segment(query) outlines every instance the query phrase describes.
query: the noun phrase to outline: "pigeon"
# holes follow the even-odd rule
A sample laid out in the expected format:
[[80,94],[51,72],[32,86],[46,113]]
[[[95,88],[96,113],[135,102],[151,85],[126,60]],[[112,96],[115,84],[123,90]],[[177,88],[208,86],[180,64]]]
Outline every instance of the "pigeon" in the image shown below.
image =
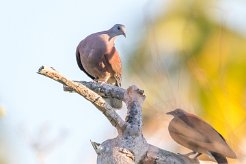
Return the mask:
[[[96,82],[105,83],[111,84],[119,87],[121,86],[122,72],[122,66],[120,57],[118,52],[115,46],[115,41],[116,37],[122,35],[126,37],[126,33],[125,26],[121,24],[116,24],[108,30],[95,33],[91,34],[81,41],[77,47],[76,52],[76,57],[77,63],[80,69],[87,75]],[[115,98],[110,98],[110,104],[113,108],[120,109],[122,106],[122,101]]]

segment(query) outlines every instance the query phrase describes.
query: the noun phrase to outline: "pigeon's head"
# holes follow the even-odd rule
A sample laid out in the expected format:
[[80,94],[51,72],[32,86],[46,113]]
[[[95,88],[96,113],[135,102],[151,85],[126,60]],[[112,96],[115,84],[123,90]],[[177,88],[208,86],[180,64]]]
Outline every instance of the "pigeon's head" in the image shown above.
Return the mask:
[[124,25],[120,24],[115,24],[110,30],[110,31],[114,37],[115,36],[124,35],[125,38],[126,36],[126,30]]
[[186,112],[184,110],[180,109],[175,109],[175,110],[168,112],[165,114],[172,115],[175,117],[178,117],[184,115],[185,115]]

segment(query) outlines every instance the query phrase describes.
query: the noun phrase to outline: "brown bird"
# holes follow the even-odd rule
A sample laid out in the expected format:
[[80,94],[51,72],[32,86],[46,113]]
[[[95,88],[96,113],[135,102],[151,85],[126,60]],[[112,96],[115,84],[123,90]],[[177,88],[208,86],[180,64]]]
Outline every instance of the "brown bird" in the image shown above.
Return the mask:
[[[116,36],[123,35],[126,37],[125,25],[117,24],[108,30],[100,32],[94,33],[88,36],[80,42],[76,50],[76,55],[77,63],[80,69],[85,73],[92,79],[98,82],[112,84],[117,86],[121,86],[122,66],[119,54],[116,49],[114,43]],[[122,101],[111,97],[110,102],[111,106],[118,109],[122,107]]]
[[196,158],[202,154],[203,153],[214,157],[215,160],[219,163],[228,163],[226,157],[232,158],[236,158],[236,155],[226,142],[222,135],[218,132],[211,126],[200,118],[196,116],[181,109],[177,109],[166,114],[173,115],[174,117],[169,124],[168,129],[171,137],[178,143],[182,145],[187,148],[191,149],[193,152],[186,154],[189,155],[199,153],[194,157]]

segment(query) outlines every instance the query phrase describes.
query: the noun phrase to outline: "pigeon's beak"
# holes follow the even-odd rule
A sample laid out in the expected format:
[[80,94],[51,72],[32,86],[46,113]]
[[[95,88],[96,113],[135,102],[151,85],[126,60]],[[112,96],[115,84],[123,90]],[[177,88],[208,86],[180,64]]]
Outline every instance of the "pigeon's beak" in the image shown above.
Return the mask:
[[126,39],[126,31],[125,27],[123,27],[121,28],[122,32],[122,36],[123,34]]

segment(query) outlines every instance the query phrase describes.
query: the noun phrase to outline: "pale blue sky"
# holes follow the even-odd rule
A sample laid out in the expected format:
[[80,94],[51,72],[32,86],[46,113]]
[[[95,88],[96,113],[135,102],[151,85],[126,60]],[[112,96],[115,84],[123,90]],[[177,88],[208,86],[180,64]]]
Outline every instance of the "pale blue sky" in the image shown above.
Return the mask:
[[[51,130],[56,132],[60,129],[66,129],[68,134],[63,143],[58,146],[48,156],[47,163],[54,164],[88,163],[89,160],[95,163],[96,159],[96,155],[89,142],[90,139],[100,142],[104,141],[109,137],[114,137],[116,133],[104,116],[89,103],[81,97],[76,94],[64,93],[60,84],[35,73],[41,65],[45,65],[52,66],[72,79],[81,80],[90,80],[87,76],[80,71],[76,63],[75,56],[75,49],[80,40],[90,33],[110,28],[114,23],[121,23],[126,25],[127,31],[127,38],[119,37],[116,44],[120,52],[123,61],[125,61],[124,55],[129,52],[144,31],[144,17],[159,10],[161,0],[152,0],[151,3],[147,0],[108,0],[102,1],[92,0],[88,1],[80,0],[24,0],[20,1],[16,0],[10,0],[6,1],[0,0],[0,54],[1,58],[0,63],[0,72],[1,76],[0,87],[0,104],[6,108],[7,114],[0,122],[1,135],[8,137],[0,142],[0,147],[5,141],[11,155],[11,164],[28,164],[36,163],[34,154],[28,146],[25,136],[35,134],[42,125],[46,123],[50,126]],[[233,28],[246,32],[246,12],[245,8],[246,4],[244,0],[238,0],[237,4],[231,0],[226,0],[218,7],[220,7],[226,23]]]
[[[87,163],[88,159],[92,159],[95,164],[96,159],[96,155],[90,144],[90,139],[101,142],[110,137],[114,137],[116,133],[104,116],[89,103],[81,97],[76,94],[63,93],[61,85],[35,73],[41,65],[45,65],[52,66],[64,74],[73,79],[79,80],[90,80],[87,76],[80,71],[76,63],[75,56],[75,49],[80,40],[90,33],[108,29],[113,25],[117,23],[125,24],[127,28],[127,38],[119,37],[117,41],[117,45],[124,61],[125,51],[129,51],[130,43],[134,43],[134,37],[138,38],[143,27],[134,34],[143,21],[144,9],[147,0],[136,0],[138,1],[126,0],[116,1],[112,0],[100,1],[92,0],[88,1],[74,0],[44,0],[40,1],[36,0],[9,0],[1,3],[0,8],[0,19],[1,23],[0,38],[1,47],[0,51],[1,57],[0,63],[1,67],[0,72],[1,76],[0,89],[0,104],[6,108],[7,114],[1,121],[2,134],[8,138],[3,140],[14,158],[10,157],[12,164],[19,164],[36,163],[34,154],[31,150],[27,142],[26,136],[34,136],[43,124],[47,123],[51,129],[51,133],[57,132],[61,129],[66,129],[68,134],[63,143],[58,146],[55,150],[48,155],[47,163],[63,163],[67,164],[76,163]],[[153,4],[149,4],[148,11],[155,7],[158,1],[153,1]],[[106,135],[108,130],[110,135]],[[7,148],[2,147],[3,151]],[[79,157],[83,155],[85,158]]]

